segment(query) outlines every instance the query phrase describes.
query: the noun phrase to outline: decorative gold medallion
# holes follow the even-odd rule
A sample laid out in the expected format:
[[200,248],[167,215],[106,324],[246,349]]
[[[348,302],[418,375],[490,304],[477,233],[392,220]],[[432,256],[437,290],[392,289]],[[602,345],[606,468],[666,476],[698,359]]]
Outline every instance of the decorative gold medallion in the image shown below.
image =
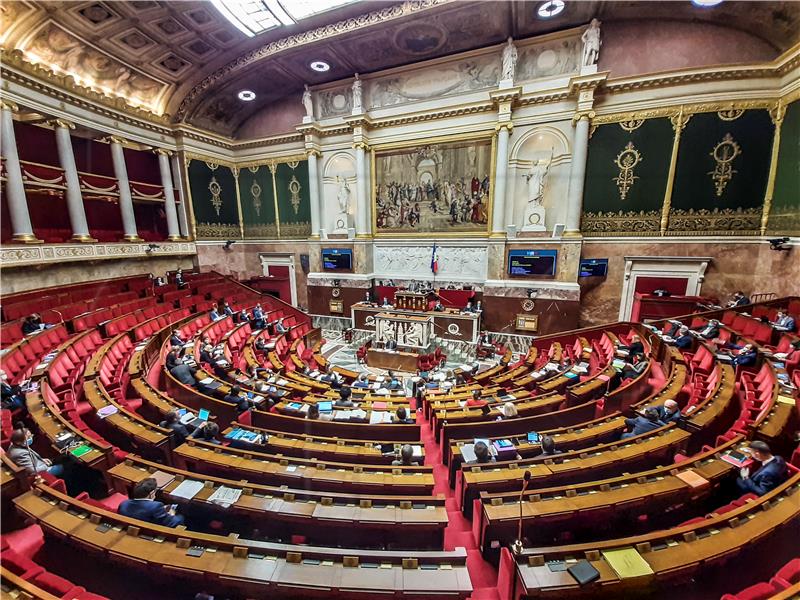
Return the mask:
[[641,155],[638,150],[634,147],[633,143],[629,141],[624,150],[616,157],[615,162],[619,169],[619,174],[612,180],[616,183],[620,193],[620,199],[625,200],[628,192],[635,182],[639,177],[634,175],[634,169],[642,160]]
[[299,161],[291,161],[286,163],[292,170],[295,170],[299,164]]
[[740,146],[734,140],[730,133],[726,133],[722,141],[716,144],[710,155],[714,158],[716,165],[714,170],[707,173],[715,183],[716,190],[716,194],[719,198],[724,192],[727,185],[737,171],[732,168],[732,163],[741,153]]
[[639,128],[644,123],[644,119],[632,119],[619,122],[620,127],[624,130],[630,132],[635,130]]
[[254,180],[250,188],[250,190],[252,197],[253,206],[256,213],[260,218],[260,212],[262,204],[261,201],[261,197],[262,189],[258,183]]
[[731,108],[726,110],[722,110],[717,112],[718,116],[721,120],[728,121],[733,121],[737,119],[743,115],[745,111],[742,109],[735,109]]
[[288,185],[288,188],[291,194],[291,198],[290,200],[296,216],[298,213],[301,200],[300,195],[301,186],[299,182],[294,175]]
[[525,299],[522,303],[522,307],[523,311],[528,312],[532,311],[535,307],[535,304],[533,300],[529,299]]
[[220,214],[220,210],[222,206],[223,202],[220,195],[221,193],[221,187],[219,183],[214,176],[209,183],[208,188],[212,196],[211,201],[212,205],[214,208],[218,217]]

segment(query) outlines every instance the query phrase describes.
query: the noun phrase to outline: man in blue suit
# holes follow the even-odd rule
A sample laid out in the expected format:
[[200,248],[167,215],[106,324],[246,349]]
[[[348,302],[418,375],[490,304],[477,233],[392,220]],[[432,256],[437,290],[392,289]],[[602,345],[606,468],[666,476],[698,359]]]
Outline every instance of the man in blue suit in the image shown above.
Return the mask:
[[795,319],[790,315],[782,311],[777,312],[776,320],[772,324],[777,330],[783,331],[794,332],[796,325]]
[[630,429],[630,431],[622,434],[621,439],[626,439],[649,432],[664,426],[664,423],[659,420],[659,411],[654,407],[650,407],[644,410],[644,416],[638,416],[634,419],[626,418],[625,423]]
[[672,399],[667,399],[662,406],[656,408],[659,415],[659,420],[665,424],[672,422],[678,422],[683,418],[678,403]]
[[681,326],[678,332],[678,336],[675,338],[674,343],[676,347],[682,350],[687,350],[692,347],[694,338],[689,334],[689,328],[685,326]]
[[174,509],[167,510],[163,503],[155,500],[157,485],[155,478],[146,478],[137,483],[133,489],[131,499],[123,501],[119,507],[118,512],[124,516],[168,527],[175,527],[184,523],[183,515],[176,515]]
[[736,481],[739,490],[744,493],[752,493],[762,496],[773,490],[787,479],[787,466],[785,461],[782,457],[773,455],[768,444],[759,440],[750,443],[750,450],[754,459],[760,463],[760,467],[752,472],[750,467],[743,467],[740,471],[740,476]]
[[254,328],[259,330],[264,329],[265,325],[264,315],[262,307],[259,302],[254,308],[252,314],[252,324]]

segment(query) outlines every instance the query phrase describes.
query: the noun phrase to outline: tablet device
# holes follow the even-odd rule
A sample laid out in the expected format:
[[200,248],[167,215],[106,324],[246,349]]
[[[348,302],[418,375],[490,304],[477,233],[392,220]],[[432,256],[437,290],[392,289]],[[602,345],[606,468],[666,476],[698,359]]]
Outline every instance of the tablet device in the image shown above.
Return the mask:
[[533,443],[539,443],[540,441],[540,435],[536,432],[530,432],[527,434],[527,438],[528,442]]

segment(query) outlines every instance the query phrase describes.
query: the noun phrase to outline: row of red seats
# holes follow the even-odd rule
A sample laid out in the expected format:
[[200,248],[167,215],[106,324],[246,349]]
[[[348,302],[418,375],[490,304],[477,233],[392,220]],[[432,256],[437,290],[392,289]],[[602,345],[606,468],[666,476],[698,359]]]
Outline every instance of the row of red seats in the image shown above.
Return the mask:
[[142,323],[134,328],[134,338],[137,342],[148,338],[158,331],[171,324],[181,320],[189,316],[193,312],[188,308],[181,308],[172,310],[166,313],[150,319]]
[[72,329],[75,333],[92,329],[105,322],[140,309],[142,309],[155,304],[155,298],[149,296],[124,302],[108,307],[101,308],[75,317],[71,322]]
[[58,354],[48,366],[46,371],[49,382],[54,391],[59,394],[66,394],[75,397],[76,391],[81,382],[79,380],[84,368],[95,352],[104,342],[98,330],[92,330],[75,338],[68,344],[61,348]]
[[746,588],[735,594],[726,594],[721,597],[721,600],[766,600],[780,592],[787,589],[795,584],[800,583],[800,558],[794,558],[781,568],[777,572],[768,582],[760,582]]
[[106,336],[113,337],[127,331],[130,331],[142,323],[157,316],[162,315],[172,310],[172,306],[165,304],[155,304],[123,315],[111,320],[104,325],[104,329]]
[[75,585],[66,579],[46,570],[35,562],[10,548],[8,543],[4,538],[0,543],[0,558],[4,567],[22,579],[28,581],[42,590],[58,598],[69,600],[110,600],[106,597],[88,591],[83,587]]
[[64,324],[60,324],[28,337],[14,345],[0,359],[0,367],[7,373],[10,384],[17,384],[28,378],[48,352],[54,349],[68,339],[69,335]]

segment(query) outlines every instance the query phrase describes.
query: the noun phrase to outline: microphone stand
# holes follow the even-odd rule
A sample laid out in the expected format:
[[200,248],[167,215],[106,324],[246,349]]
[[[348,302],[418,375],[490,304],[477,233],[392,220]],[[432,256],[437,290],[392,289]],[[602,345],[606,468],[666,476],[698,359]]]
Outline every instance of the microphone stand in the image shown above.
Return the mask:
[[522,503],[524,494],[528,486],[531,476],[531,471],[525,471],[523,478],[523,484],[520,492],[519,501],[519,514],[518,521],[517,538],[513,543],[511,548],[513,553],[516,555],[520,555],[524,548],[522,538],[522,522],[523,518],[522,511]]

